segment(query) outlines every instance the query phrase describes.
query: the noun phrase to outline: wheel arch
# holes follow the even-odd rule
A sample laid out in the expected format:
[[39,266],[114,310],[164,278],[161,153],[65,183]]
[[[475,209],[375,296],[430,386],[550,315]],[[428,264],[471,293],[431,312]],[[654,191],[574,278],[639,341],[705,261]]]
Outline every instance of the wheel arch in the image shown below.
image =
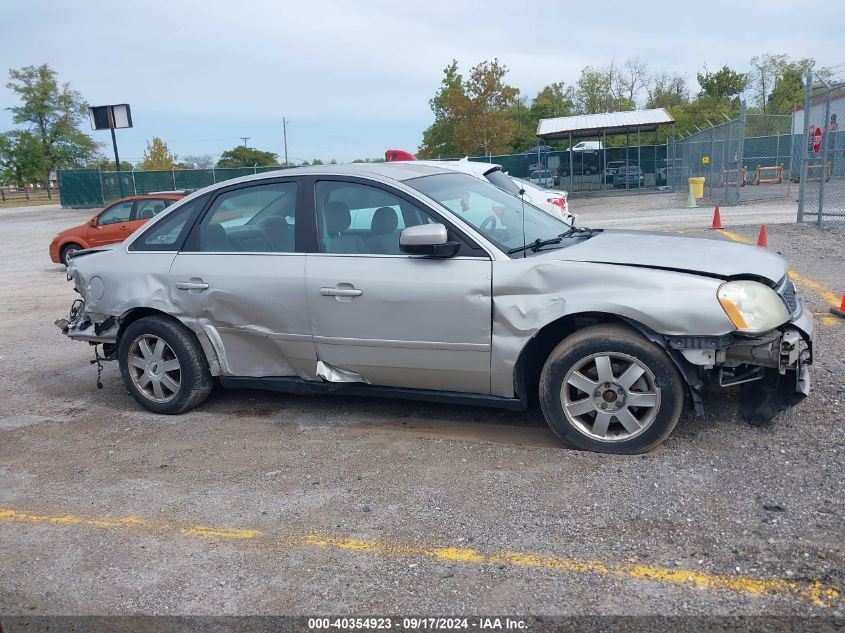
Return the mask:
[[215,348],[205,335],[201,336],[186,323],[169,313],[151,307],[135,307],[126,311],[118,320],[119,324],[113,351],[116,356],[124,331],[133,323],[143,318],[154,316],[162,317],[183,327],[200,345],[212,375],[220,375],[220,366]]
[[697,412],[701,412],[701,398],[700,394],[702,383],[697,371],[678,351],[670,348],[662,335],[635,320],[610,313],[600,312],[582,312],[563,316],[548,323],[538,330],[525,345],[518,356],[514,373],[514,391],[526,406],[537,399],[540,374],[547,358],[558,344],[568,336],[583,328],[591,325],[613,323],[632,329],[663,349],[678,369],[686,385]]
[[58,245],[58,252],[60,256],[65,248],[70,245],[75,244],[81,247],[81,249],[87,249],[91,246],[84,240],[76,236],[68,236],[67,238],[63,238]]

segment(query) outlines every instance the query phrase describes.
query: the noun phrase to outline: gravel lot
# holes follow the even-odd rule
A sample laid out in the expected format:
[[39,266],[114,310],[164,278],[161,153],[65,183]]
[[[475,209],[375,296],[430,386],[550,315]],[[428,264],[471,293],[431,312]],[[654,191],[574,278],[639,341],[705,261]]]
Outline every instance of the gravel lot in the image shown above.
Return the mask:
[[[90,212],[36,208],[0,211],[2,328],[0,337],[0,612],[5,614],[510,613],[577,614],[843,614],[845,581],[845,467],[845,322],[819,316],[812,395],[793,413],[764,428],[751,428],[738,419],[734,395],[708,394],[706,418],[686,414],[665,446],[643,457],[618,457],[569,451],[551,434],[537,411],[525,413],[361,398],[310,398],[245,391],[216,391],[200,409],[176,418],[142,412],[123,387],[115,364],[107,362],[98,391],[89,347],[65,339],[51,322],[66,313],[74,295],[62,268],[49,262],[46,245],[57,230],[88,218]],[[797,272],[839,293],[845,283],[845,231],[784,224],[769,227],[770,245],[786,255]],[[585,224],[656,227],[664,226],[715,239],[727,238],[707,230],[712,209],[686,215],[664,211],[594,205],[578,202]],[[780,209],[738,207],[723,213],[723,222],[753,240],[759,218],[794,216],[794,205]],[[804,303],[821,314],[830,307],[817,290],[798,285]],[[226,534],[192,526],[261,531]]]

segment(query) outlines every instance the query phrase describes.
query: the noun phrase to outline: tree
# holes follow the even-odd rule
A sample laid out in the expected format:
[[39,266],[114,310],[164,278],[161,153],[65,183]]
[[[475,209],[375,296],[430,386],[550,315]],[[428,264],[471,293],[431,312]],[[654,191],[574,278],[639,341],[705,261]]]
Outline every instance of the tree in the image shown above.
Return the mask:
[[182,159],[182,163],[186,169],[211,169],[214,165],[214,158],[210,155],[189,155],[191,156],[186,156]]
[[784,69],[783,73],[777,80],[767,100],[768,112],[774,114],[788,114],[792,112],[795,106],[803,103],[805,91],[805,76],[806,70],[803,74],[800,68],[792,66]]
[[[8,108],[12,113],[14,124],[26,124],[39,143],[41,152],[45,159],[41,166],[43,170],[42,180],[46,179],[49,171],[59,168],[73,167],[89,161],[97,152],[97,143],[89,136],[83,133],[79,126],[87,110],[87,105],[79,92],[71,89],[69,83],[59,84],[56,73],[46,63],[39,66],[27,66],[9,71],[10,82],[5,85],[21,99],[21,105]],[[29,146],[33,141],[27,137],[25,143]]]
[[651,80],[647,86],[648,98],[646,105],[649,108],[668,108],[680,106],[689,102],[689,91],[684,77],[678,74],[670,75],[664,71],[660,71],[651,77]]
[[455,130],[458,123],[459,112],[465,109],[466,96],[463,86],[463,76],[459,73],[457,60],[453,60],[444,70],[444,77],[435,95],[429,102],[430,107],[435,117],[433,124],[424,131],[422,144],[419,148],[420,157],[457,154],[457,149],[455,143]]
[[550,118],[568,116],[572,114],[574,107],[574,89],[570,86],[566,86],[563,81],[550,84],[541,89],[533,100],[530,107],[530,115],[536,126],[536,122],[543,118]]
[[43,147],[39,139],[32,131],[12,131],[0,135],[0,181],[18,186],[43,181],[47,171],[46,164],[47,160],[43,152]]
[[748,88],[749,78],[747,74],[737,72],[725,65],[719,70],[713,73],[709,72],[705,65],[703,73],[697,73],[697,80],[701,88],[699,97],[709,97],[718,100],[723,100],[727,101],[736,98]]
[[152,140],[147,142],[146,149],[143,157],[142,168],[146,170],[169,170],[175,167],[177,156],[171,153],[166,143],[160,137],[153,137]]
[[216,165],[219,168],[232,168],[262,166],[273,166],[278,165],[278,155],[274,153],[262,151],[241,145],[229,150],[223,152]]
[[[807,71],[813,67],[815,62],[812,58],[807,58],[791,61],[787,55],[781,54],[775,55],[766,54],[753,57],[749,62],[754,69],[751,74],[750,86],[752,90],[755,106],[764,114],[785,113],[791,111],[792,102],[788,103],[785,112],[779,112],[784,106],[783,100],[791,101],[798,95],[800,103],[803,98],[803,82]],[[770,104],[773,94],[777,99],[777,103]],[[774,91],[781,84],[776,95]],[[785,78],[787,83],[782,83]]]
[[[91,161],[84,166],[88,168],[99,169],[102,171],[113,171],[115,167],[114,159],[110,159],[103,155],[98,155]],[[120,161],[120,169],[124,171],[132,171],[134,168],[133,164],[127,161]]]
[[503,83],[504,77],[507,73],[507,67],[494,58],[492,62],[484,61],[472,68],[464,87],[467,98],[466,104],[467,108],[465,118],[469,124],[458,129],[456,138],[468,154],[479,150],[486,155],[505,153],[510,147],[513,140],[518,134],[518,126],[506,113],[507,109],[513,106],[520,90]]
[[596,69],[590,66],[583,68],[576,86],[575,95],[576,108],[580,113],[589,114],[608,112],[617,110],[618,101],[613,91],[614,83],[618,84],[615,66],[611,65],[608,69]]
[[649,75],[647,65],[639,57],[626,60],[623,66],[615,75],[616,86],[615,93],[620,103],[624,104],[632,109],[636,108],[641,93],[647,86],[649,82]]
[[510,151],[520,132],[520,126],[511,114],[518,101],[519,90],[503,82],[508,68],[495,59],[491,61],[483,61],[471,69],[468,77],[464,79],[458,71],[457,62],[453,61],[444,71],[444,78],[437,93],[430,103],[436,121],[424,133],[419,152],[420,157],[436,155],[496,154]]

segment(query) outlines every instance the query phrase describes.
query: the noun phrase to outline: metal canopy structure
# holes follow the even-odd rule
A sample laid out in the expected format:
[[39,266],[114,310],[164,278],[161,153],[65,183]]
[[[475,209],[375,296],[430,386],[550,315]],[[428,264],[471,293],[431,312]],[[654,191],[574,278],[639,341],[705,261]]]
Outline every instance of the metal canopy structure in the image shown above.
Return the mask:
[[539,120],[537,131],[537,136],[545,141],[553,140],[568,139],[653,131],[663,125],[671,125],[676,122],[666,109],[662,108],[653,109],[560,117]]

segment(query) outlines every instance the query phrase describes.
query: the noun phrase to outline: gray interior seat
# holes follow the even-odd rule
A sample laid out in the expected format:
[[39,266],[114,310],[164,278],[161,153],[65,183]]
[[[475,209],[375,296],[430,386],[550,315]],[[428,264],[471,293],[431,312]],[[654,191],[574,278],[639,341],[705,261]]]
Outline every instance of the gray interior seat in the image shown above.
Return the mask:
[[235,252],[273,252],[276,250],[273,246],[268,238],[262,230],[257,228],[237,227],[228,232],[229,239]]
[[164,202],[159,202],[157,203],[142,209],[138,219],[148,219],[153,217],[162,211],[165,207]]
[[286,218],[279,216],[269,216],[261,219],[257,223],[257,227],[262,230],[276,252],[294,252],[295,237],[294,234],[294,227],[288,224]]
[[200,250],[204,252],[224,252],[232,250],[228,237],[225,230],[220,224],[213,223],[204,226],[200,226],[200,234],[199,238],[200,246]]
[[385,254],[401,254],[400,244],[399,246],[398,217],[395,210],[390,207],[379,207],[374,214],[371,223],[371,231],[366,240],[370,253]]
[[361,238],[355,235],[347,235],[342,233],[348,229],[351,223],[351,215],[349,207],[340,201],[333,201],[326,204],[324,211],[325,228],[328,234],[328,243],[325,248],[327,253],[347,253],[364,254],[369,252]]

